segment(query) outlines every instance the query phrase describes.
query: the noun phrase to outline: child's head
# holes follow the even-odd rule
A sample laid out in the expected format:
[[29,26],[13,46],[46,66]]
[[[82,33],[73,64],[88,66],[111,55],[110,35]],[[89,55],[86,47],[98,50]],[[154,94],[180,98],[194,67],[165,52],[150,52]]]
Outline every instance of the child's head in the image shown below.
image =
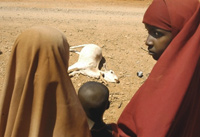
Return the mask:
[[107,87],[101,83],[96,82],[92,81],[91,81],[83,84],[78,91],[78,96],[83,107],[86,113],[88,118],[95,122],[99,122],[102,121],[102,117],[105,110],[109,108],[109,103],[110,105],[109,98],[109,91]]

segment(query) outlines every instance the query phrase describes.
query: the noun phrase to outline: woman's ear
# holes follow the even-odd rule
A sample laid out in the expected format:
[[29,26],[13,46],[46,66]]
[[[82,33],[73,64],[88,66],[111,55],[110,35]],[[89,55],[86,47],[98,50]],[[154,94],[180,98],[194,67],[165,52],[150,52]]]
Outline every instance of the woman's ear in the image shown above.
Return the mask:
[[106,108],[106,110],[109,109],[110,105],[110,101],[108,101]]

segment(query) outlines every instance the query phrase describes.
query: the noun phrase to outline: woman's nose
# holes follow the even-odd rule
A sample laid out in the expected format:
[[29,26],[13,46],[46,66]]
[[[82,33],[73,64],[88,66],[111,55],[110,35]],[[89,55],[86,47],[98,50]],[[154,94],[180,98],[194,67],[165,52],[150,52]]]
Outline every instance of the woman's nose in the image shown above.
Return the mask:
[[148,35],[148,36],[145,43],[147,46],[152,46],[153,45],[153,41],[151,35]]

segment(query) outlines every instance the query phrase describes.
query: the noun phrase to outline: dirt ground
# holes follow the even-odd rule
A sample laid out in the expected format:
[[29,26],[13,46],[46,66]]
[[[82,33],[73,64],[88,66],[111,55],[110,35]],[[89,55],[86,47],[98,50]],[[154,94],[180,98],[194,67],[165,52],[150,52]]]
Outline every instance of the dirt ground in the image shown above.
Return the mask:
[[[105,57],[107,69],[112,69],[117,75],[119,77],[120,83],[108,83],[108,87],[110,91],[110,98],[111,104],[109,109],[105,112],[104,117],[105,122],[109,123],[112,122],[116,122],[124,108],[137,90],[146,79],[148,76],[155,62],[144,49],[147,49],[144,42],[146,38],[147,33],[142,22],[143,15],[146,9],[152,0],[81,0],[49,0],[42,2],[20,0],[16,1],[12,1],[0,0],[0,50],[3,54],[0,54],[0,94],[2,90],[8,60],[14,41],[21,32],[30,27],[38,25],[46,25],[55,27],[64,32],[69,42],[70,46],[93,43],[102,47],[103,53],[104,59]],[[74,76],[76,77],[71,78],[76,90],[84,83],[87,81],[97,81],[101,82],[100,80],[81,75]],[[70,60],[69,65],[71,65],[77,61],[78,56],[74,53],[70,53]],[[142,71],[144,75],[141,79],[137,75],[137,71]]]

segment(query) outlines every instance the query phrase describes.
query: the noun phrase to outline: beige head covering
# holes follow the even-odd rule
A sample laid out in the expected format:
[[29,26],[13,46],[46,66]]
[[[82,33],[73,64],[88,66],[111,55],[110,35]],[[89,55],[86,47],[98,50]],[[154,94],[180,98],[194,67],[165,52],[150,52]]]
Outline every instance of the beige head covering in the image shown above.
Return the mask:
[[0,137],[86,137],[90,136],[85,114],[81,106],[67,72],[69,55],[69,46],[65,37],[61,32],[56,29],[48,27],[35,27],[23,32],[17,39],[14,45],[8,65],[8,73],[5,82],[5,86],[0,99]]

